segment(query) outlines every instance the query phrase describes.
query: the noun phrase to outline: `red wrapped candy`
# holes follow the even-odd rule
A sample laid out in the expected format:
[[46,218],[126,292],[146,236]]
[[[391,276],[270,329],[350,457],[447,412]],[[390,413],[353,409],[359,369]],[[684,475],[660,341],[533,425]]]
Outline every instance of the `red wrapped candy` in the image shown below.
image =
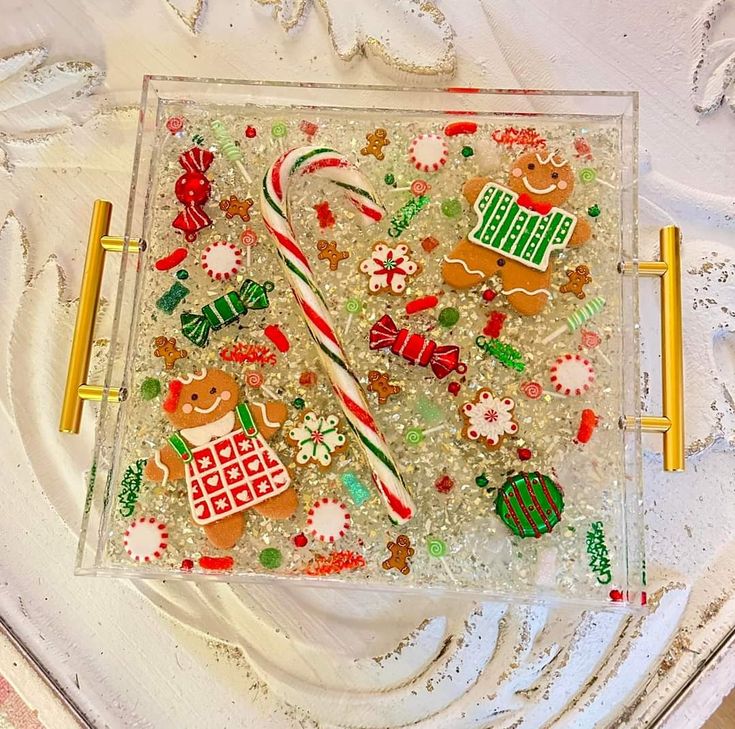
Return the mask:
[[454,371],[461,373],[466,372],[466,365],[460,362],[460,348],[454,345],[448,345],[442,346],[419,334],[412,334],[406,329],[398,329],[391,317],[386,314],[374,324],[370,331],[369,342],[370,348],[374,350],[390,347],[393,353],[401,356],[412,364],[422,366],[429,366],[437,379],[442,379]]
[[175,184],[175,194],[178,200],[185,205],[185,209],[178,214],[172,224],[173,227],[183,232],[186,240],[191,243],[195,240],[199,231],[211,225],[212,221],[201,206],[209,199],[211,186],[210,182],[204,174],[213,161],[213,153],[196,146],[179,155],[179,163],[186,171],[178,179]]

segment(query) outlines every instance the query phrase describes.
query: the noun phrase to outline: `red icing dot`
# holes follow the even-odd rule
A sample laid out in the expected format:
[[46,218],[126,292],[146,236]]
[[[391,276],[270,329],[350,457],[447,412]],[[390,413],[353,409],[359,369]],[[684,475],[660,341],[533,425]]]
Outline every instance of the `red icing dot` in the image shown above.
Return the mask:
[[482,292],[482,297],[484,301],[489,302],[493,301],[497,294],[493,289],[487,289]]
[[194,568],[194,564],[193,560],[187,558],[182,561],[181,566],[180,568],[185,571],[190,571]]
[[531,450],[527,448],[520,448],[516,451],[520,460],[525,461],[530,460],[533,454]]
[[308,543],[308,539],[303,533],[299,533],[293,537],[293,543],[297,548],[301,548],[305,547]]
[[250,125],[248,125],[245,130],[245,136],[250,139],[255,138],[257,134],[257,132],[256,128]]
[[461,387],[460,383],[456,382],[450,382],[447,388],[450,393],[454,396],[456,396],[459,394]]
[[609,594],[610,599],[615,602],[623,602],[623,594],[620,590],[612,589]]

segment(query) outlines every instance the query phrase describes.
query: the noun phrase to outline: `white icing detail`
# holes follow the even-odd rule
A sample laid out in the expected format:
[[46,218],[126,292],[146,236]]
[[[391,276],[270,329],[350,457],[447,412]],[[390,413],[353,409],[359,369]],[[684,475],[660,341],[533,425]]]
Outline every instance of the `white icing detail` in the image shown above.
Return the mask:
[[547,194],[554,191],[557,187],[557,184],[552,184],[545,188],[536,188],[529,183],[527,176],[524,176],[522,181],[527,190],[532,193],[539,195]]
[[455,263],[460,264],[469,275],[479,275],[485,277],[486,274],[483,271],[471,269],[467,266],[466,262],[460,259],[456,259],[450,258],[445,255],[443,260],[447,263]]
[[555,167],[559,168],[563,167],[568,164],[567,160],[563,158],[558,162],[554,161],[555,152],[550,152],[546,158],[542,158],[541,154],[539,153],[536,154],[537,161],[542,165],[551,164]]
[[196,446],[203,445],[214,439],[230,433],[234,428],[234,411],[230,411],[221,418],[215,421],[199,426],[181,430],[180,433],[191,445]]
[[540,293],[544,293],[550,298],[552,298],[552,294],[548,289],[542,288],[537,289],[533,290],[529,290],[522,287],[516,287],[509,290],[502,289],[500,294],[509,295],[518,292],[522,292],[530,296],[534,296]]
[[203,380],[207,375],[207,369],[204,367],[200,373],[195,373],[177,378],[177,380],[183,384],[183,385],[187,385],[196,380],[197,381]]
[[219,406],[222,401],[221,396],[216,396],[215,400],[211,406],[207,408],[200,408],[194,405],[194,411],[203,414],[207,414],[212,412]]
[[261,414],[261,418],[266,426],[276,429],[280,427],[280,423],[275,422],[270,420],[267,416],[266,406],[261,403],[254,403],[249,406],[252,408],[258,408]]
[[163,476],[162,480],[161,485],[165,488],[168,482],[170,471],[166,465],[161,459],[159,451],[156,451],[154,457],[154,462],[157,467],[163,472]]

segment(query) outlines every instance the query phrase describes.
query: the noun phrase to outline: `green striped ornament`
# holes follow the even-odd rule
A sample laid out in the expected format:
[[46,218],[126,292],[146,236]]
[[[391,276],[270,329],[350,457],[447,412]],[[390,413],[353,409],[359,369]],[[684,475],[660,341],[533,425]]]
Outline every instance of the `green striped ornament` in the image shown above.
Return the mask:
[[553,530],[554,526],[559,523],[564,509],[564,501],[562,489],[547,475],[536,472],[520,472],[508,478],[501,487],[496,498],[496,513],[514,534],[521,537],[538,537]]

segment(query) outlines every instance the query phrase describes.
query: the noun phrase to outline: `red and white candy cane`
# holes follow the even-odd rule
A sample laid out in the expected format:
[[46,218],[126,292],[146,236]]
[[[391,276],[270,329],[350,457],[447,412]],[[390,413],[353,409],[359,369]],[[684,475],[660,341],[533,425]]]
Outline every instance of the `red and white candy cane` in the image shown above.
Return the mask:
[[310,175],[327,178],[342,188],[364,222],[371,223],[382,219],[385,211],[377,202],[369,184],[361,173],[343,156],[334,150],[315,146],[307,146],[289,150],[279,157],[265,175],[261,195],[261,212],[265,225],[277,243],[277,249],[293,292],[310,332],[316,343],[331,385],[349,423],[360,441],[372,472],[374,482],[385,503],[391,520],[402,524],[414,516],[415,506],[385,439],[372,415],[364,393],[349,364],[322,293],[317,285],[307,257],[297,240],[290,221],[288,194],[291,179],[296,175]]

